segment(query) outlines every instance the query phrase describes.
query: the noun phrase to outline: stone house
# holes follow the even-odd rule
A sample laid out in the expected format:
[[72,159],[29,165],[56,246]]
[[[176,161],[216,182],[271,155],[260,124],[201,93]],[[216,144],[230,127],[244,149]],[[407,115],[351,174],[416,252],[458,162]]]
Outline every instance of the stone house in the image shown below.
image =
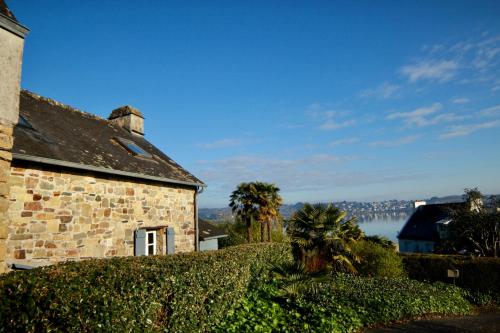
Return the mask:
[[197,197],[205,185],[144,138],[144,117],[137,109],[127,106],[116,108],[104,119],[19,88],[24,37],[28,30],[18,23],[3,1],[0,0],[0,104],[0,273],[11,267],[26,267],[42,265],[68,260],[80,260],[85,258],[163,254],[198,250],[198,234]]

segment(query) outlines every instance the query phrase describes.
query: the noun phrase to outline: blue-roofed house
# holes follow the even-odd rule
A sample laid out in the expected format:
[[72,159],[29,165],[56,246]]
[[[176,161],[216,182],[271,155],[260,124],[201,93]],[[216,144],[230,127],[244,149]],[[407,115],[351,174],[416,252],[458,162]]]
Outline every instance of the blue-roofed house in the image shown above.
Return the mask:
[[398,236],[400,252],[421,253],[429,253],[434,251],[436,245],[447,238],[447,226],[452,223],[451,212],[458,209],[464,209],[466,202],[460,202],[458,203],[432,204],[418,206],[415,211],[410,217],[402,229]]

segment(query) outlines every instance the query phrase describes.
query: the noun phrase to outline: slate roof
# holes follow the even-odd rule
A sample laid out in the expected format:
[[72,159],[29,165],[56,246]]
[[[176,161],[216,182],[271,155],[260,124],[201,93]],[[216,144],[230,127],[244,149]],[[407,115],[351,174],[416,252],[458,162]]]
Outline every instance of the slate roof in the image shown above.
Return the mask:
[[[25,160],[74,168],[174,183],[197,186],[204,186],[203,182],[187,171],[149,142],[144,137],[133,134],[107,120],[24,90],[20,94],[20,115],[32,125],[33,129],[28,128],[19,124],[14,128],[14,138],[13,156],[14,160]],[[132,141],[145,151],[153,156],[152,158],[139,157],[134,155],[117,142],[118,137]]]
[[217,238],[226,237],[228,236],[226,232],[219,227],[213,223],[205,220],[199,219],[198,223],[199,227],[199,236],[200,240],[203,240]]
[[7,5],[4,0],[0,0],[0,14],[1,14],[11,19],[12,20],[17,22],[17,20],[14,15],[9,9]]
[[415,240],[436,241],[440,240],[439,234],[436,227],[436,222],[450,217],[450,211],[453,210],[464,208],[465,204],[466,203],[461,202],[457,203],[433,204],[419,206],[416,210],[410,217],[402,229],[398,236],[398,239]]

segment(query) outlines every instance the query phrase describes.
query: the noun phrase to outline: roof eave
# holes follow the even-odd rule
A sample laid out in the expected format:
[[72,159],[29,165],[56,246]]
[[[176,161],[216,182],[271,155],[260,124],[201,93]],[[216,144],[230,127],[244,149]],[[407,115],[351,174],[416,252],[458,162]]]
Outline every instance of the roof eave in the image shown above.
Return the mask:
[[30,30],[15,20],[11,19],[11,18],[0,13],[0,27],[24,39]]
[[212,236],[204,237],[200,237],[201,240],[209,240],[222,238],[230,236],[225,234],[224,235]]
[[183,181],[162,177],[147,175],[125,171],[118,170],[102,167],[91,166],[89,165],[59,160],[36,156],[14,153],[12,155],[13,160],[27,161],[40,163],[49,165],[58,166],[81,170],[90,171],[114,175],[154,181],[158,181],[160,182],[190,186],[201,187],[207,187],[207,185],[203,183]]
[[438,238],[432,238],[432,239],[424,237],[406,236],[401,237],[399,236],[396,238],[399,240],[419,241],[426,241],[437,242],[441,240]]

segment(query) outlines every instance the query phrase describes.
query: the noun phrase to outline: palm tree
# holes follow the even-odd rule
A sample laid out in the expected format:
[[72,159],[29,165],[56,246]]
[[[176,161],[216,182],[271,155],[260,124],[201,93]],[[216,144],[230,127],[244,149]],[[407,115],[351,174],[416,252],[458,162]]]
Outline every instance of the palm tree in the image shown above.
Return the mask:
[[288,222],[288,232],[291,237],[293,254],[296,261],[302,263],[308,272],[315,272],[324,271],[330,264],[333,270],[346,270],[356,272],[352,261],[356,260],[350,250],[349,243],[353,241],[361,238],[363,234],[357,225],[354,224],[355,218],[345,219],[346,213],[333,206],[332,204],[325,205],[317,204],[313,205],[306,203],[303,208],[296,212]]
[[257,192],[255,187],[255,183],[240,183],[237,188],[237,189],[233,191],[230,197],[230,201],[229,205],[235,214],[242,219],[246,226],[246,238],[248,243],[250,243],[252,238],[251,235],[252,221],[257,215],[258,210],[257,201]]
[[262,182],[255,182],[256,194],[257,196],[258,212],[257,211],[259,221],[261,224],[261,242],[264,242],[265,227],[267,227],[267,241],[270,242],[271,240],[271,221],[276,220],[280,215],[279,209],[283,202],[281,196],[277,193],[281,190],[273,184],[266,183]]

